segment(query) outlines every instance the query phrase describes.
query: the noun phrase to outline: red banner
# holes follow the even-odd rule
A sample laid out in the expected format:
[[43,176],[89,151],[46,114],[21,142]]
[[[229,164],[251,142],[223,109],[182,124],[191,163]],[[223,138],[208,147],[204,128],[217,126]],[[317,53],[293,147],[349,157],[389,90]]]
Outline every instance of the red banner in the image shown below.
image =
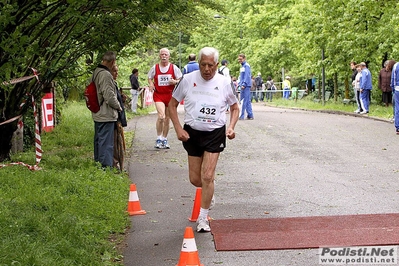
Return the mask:
[[45,94],[42,99],[42,129],[47,132],[51,132],[53,130],[54,126],[54,111],[53,106],[54,108],[53,97],[53,93],[50,92]]

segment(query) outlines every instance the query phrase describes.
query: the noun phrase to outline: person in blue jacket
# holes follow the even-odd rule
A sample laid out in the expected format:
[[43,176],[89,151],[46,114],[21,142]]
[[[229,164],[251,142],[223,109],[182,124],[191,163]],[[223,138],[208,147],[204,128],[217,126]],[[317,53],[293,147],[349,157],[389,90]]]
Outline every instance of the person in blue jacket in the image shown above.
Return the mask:
[[199,70],[199,65],[197,61],[196,63],[196,55],[194,54],[190,54],[188,58],[189,60],[188,64],[185,66],[184,67],[183,71],[183,75],[189,73],[193,72],[194,71]]
[[392,69],[391,80],[391,86],[392,90],[394,93],[393,97],[394,115],[394,123],[396,130],[396,134],[398,134],[399,136],[399,62],[398,62],[396,63],[395,63]]
[[361,69],[360,89],[360,98],[363,111],[359,113],[361,114],[365,114],[369,113],[370,95],[372,88],[372,79],[371,74],[367,67],[365,62],[361,62],[359,65],[361,66],[362,70]]
[[250,66],[246,61],[246,56],[243,54],[239,54],[238,57],[238,61],[241,65],[240,72],[240,79],[239,86],[241,89],[240,94],[241,98],[243,101],[242,105],[241,114],[239,118],[241,120],[243,120],[245,116],[245,112],[247,112],[247,119],[252,120],[254,119],[254,117],[252,109],[251,98],[251,94],[250,90],[252,83],[251,74],[251,70]]

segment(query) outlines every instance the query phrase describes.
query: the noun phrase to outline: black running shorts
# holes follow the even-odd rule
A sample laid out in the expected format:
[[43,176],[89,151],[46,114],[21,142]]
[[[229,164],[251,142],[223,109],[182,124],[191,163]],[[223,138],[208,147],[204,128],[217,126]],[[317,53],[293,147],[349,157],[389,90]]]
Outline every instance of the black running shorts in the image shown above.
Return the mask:
[[193,129],[185,123],[184,128],[188,133],[190,137],[187,142],[183,142],[183,146],[187,152],[189,156],[201,157],[205,151],[212,153],[218,153],[223,151],[226,145],[226,127],[224,126],[220,128],[216,129],[212,131],[201,131]]

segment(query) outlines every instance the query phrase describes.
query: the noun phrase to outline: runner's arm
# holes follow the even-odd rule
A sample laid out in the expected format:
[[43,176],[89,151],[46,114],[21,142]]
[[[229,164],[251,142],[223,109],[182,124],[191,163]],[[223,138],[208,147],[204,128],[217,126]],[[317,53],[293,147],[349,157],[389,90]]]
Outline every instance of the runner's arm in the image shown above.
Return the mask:
[[170,118],[174,126],[174,128],[176,132],[177,138],[181,141],[187,141],[190,137],[188,133],[183,129],[181,124],[180,123],[177,111],[177,106],[178,108],[179,103],[176,99],[172,97],[168,105],[169,113]]
[[239,108],[238,103],[234,103],[234,104],[230,106],[230,122],[228,127],[226,131],[226,135],[229,139],[233,139],[235,138],[235,134],[234,129],[239,117]]

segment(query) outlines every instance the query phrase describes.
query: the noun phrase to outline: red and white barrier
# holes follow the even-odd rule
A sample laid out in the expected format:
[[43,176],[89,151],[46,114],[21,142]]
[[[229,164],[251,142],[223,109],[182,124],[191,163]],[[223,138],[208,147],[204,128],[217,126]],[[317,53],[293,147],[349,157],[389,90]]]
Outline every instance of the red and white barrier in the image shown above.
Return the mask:
[[[38,170],[42,169],[38,166],[41,160],[43,151],[42,152],[41,145],[41,138],[39,128],[39,124],[38,117],[36,109],[36,105],[35,100],[33,94],[32,96],[32,103],[34,115],[35,123],[35,158],[36,164],[34,165],[33,166],[22,162],[8,163],[10,164],[4,165],[5,164],[0,165],[0,169],[6,166],[15,165],[22,165],[28,167],[28,169],[33,170]],[[35,69],[31,68],[34,74],[34,75],[31,76],[14,79],[8,82],[4,82],[1,84],[6,85],[10,85],[18,83],[32,78],[35,77],[38,81],[40,83],[38,76],[39,75]],[[20,115],[15,117],[1,123],[0,122],[0,126],[4,124],[12,122],[22,117],[22,115]],[[21,108],[25,105],[26,101],[26,100],[21,103],[19,107]],[[18,126],[22,126],[24,122],[20,121],[19,120],[18,125]]]

